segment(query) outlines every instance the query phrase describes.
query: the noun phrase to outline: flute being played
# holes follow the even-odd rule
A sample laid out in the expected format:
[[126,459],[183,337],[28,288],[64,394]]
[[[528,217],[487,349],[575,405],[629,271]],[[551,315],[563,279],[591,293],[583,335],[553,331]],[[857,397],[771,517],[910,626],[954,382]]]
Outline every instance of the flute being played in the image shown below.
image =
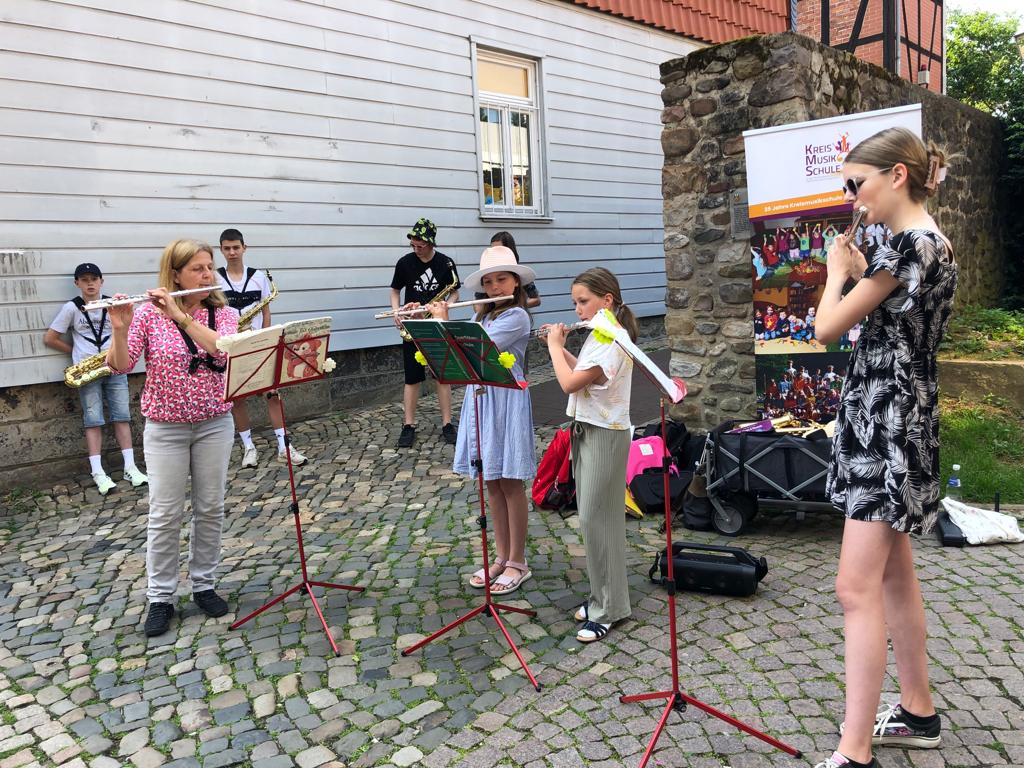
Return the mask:
[[[415,308],[391,310],[373,315],[375,319],[381,319],[398,316],[421,314],[428,311],[426,306],[415,307]],[[508,301],[513,300],[514,296],[502,296],[490,298],[469,300],[448,304],[449,309],[485,303]]]
[[[138,294],[117,299],[111,298],[103,299],[88,303],[82,307],[82,311],[89,311],[108,308],[116,306],[139,303],[151,300],[151,296],[147,294]],[[177,297],[202,292],[210,292],[218,290],[218,286],[206,286],[190,289],[174,291],[167,294],[168,297]]]
[[[566,326],[566,333],[570,333],[579,330],[585,330],[590,328],[589,321],[580,321]],[[550,329],[548,324],[533,330],[529,333],[532,338],[541,338],[546,336]]]

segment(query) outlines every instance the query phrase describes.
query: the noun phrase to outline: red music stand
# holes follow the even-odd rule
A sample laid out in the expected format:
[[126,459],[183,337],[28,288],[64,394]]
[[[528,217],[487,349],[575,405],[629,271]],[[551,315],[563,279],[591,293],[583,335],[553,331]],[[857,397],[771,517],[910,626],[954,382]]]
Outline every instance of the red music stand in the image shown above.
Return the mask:
[[802,757],[801,752],[683,692],[680,687],[678,665],[678,647],[675,598],[676,590],[672,553],[671,497],[669,483],[671,456],[668,447],[665,412],[665,401],[680,402],[686,394],[685,383],[680,379],[669,379],[629,338],[628,334],[610,320],[597,316],[592,322],[595,329],[613,338],[661,393],[660,402],[661,433],[665,452],[662,461],[667,563],[667,573],[665,584],[668,594],[670,649],[672,688],[668,690],[620,697],[622,704],[662,699],[667,699],[665,708],[639,764],[639,768],[646,766],[672,711],[683,712],[688,703],[738,728],[795,757]]
[[[484,492],[479,409],[477,387],[489,386],[522,389],[527,384],[515,380],[510,371],[499,364],[497,347],[480,324],[465,321],[410,320],[403,323],[439,384],[469,385],[470,391],[465,395],[473,397],[475,421],[476,457],[473,464],[477,471],[480,515],[477,520],[481,530],[481,544],[484,574],[489,573],[486,506]],[[484,603],[432,634],[403,650],[401,656],[407,656],[481,613],[492,617],[535,689],[540,692],[541,687],[529,668],[499,615],[499,610],[531,616],[537,615],[534,611],[492,601],[490,581],[484,578]]]
[[[294,322],[257,331],[240,339],[233,348],[229,346],[224,401],[230,401],[322,378],[326,375],[325,364],[330,332],[330,317]],[[300,582],[249,614],[229,625],[232,630],[236,629],[298,591],[306,590],[334,652],[339,651],[312,587],[361,592],[364,587],[311,580],[308,574],[297,495],[283,400],[281,399],[282,428],[285,432],[285,445],[291,497],[290,509],[294,521],[302,578]]]

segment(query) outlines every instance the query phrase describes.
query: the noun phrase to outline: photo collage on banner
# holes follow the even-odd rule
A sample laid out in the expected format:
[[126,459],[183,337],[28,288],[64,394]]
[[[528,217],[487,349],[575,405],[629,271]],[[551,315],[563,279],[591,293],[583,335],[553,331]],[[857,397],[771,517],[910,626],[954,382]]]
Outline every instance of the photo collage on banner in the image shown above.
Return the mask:
[[[759,418],[773,418],[786,414],[823,424],[834,419],[851,354],[863,328],[858,323],[836,342],[825,345],[815,337],[815,315],[827,278],[827,252],[836,236],[847,231],[851,223],[851,206],[843,196],[841,169],[843,160],[855,143],[878,131],[898,124],[920,133],[920,106],[896,109],[745,132],[749,216],[751,223],[750,255],[753,286],[753,333],[756,364],[756,390]],[[890,232],[880,223],[860,227],[855,236],[858,247],[867,254],[889,240]]]

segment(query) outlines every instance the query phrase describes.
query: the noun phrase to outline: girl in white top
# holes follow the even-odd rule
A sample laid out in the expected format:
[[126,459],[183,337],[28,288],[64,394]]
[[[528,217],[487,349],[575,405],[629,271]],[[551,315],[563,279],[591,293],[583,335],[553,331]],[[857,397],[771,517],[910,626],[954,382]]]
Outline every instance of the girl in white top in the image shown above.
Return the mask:
[[[625,472],[631,437],[629,409],[632,362],[616,343],[601,343],[592,333],[584,343],[578,359],[565,349],[566,326],[548,325],[547,342],[557,380],[569,399],[567,414],[572,417],[572,459],[577,491],[577,500],[590,584],[589,596],[574,615],[582,624],[576,636],[577,641],[588,643],[604,638],[612,624],[631,615],[627,581],[624,510]],[[602,309],[609,309],[634,341],[639,330],[633,312],[623,303],[618,280],[605,268],[592,268],[576,277],[570,290],[577,317],[587,322]]]

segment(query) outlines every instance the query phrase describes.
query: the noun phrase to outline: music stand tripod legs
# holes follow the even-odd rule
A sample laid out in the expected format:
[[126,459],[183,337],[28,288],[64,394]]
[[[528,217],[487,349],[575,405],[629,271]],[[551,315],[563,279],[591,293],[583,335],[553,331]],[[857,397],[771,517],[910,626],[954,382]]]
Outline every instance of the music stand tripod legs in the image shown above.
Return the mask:
[[304,590],[310,599],[332,648],[336,655],[340,653],[312,588],[337,589],[358,592],[364,591],[364,587],[310,580],[304,550],[303,536],[290,445],[284,413],[284,405],[279,392],[278,397],[281,405],[282,427],[285,432],[286,455],[291,497],[290,510],[293,516],[295,526],[302,580],[258,609],[231,624],[230,629],[236,629],[300,590]]
[[675,600],[676,586],[674,575],[671,532],[672,528],[670,500],[669,471],[671,460],[668,448],[665,412],[665,401],[664,396],[661,400],[661,432],[665,453],[662,461],[667,563],[666,585],[668,594],[670,645],[672,680],[672,690],[620,696],[621,703],[632,703],[662,699],[667,699],[665,707],[638,767],[644,768],[649,760],[672,711],[683,712],[688,703],[700,709],[796,758],[802,757],[802,752],[701,701],[682,692],[679,681],[678,660],[678,649]]
[[430,635],[400,652],[403,657],[407,656],[469,620],[481,614],[485,614],[493,618],[509,646],[515,655],[535,690],[540,691],[541,687],[532,673],[499,615],[500,610],[535,617],[535,611],[494,602],[490,590],[486,508],[484,492],[483,465],[480,438],[480,415],[477,394],[473,392],[476,440],[476,458],[473,463],[477,471],[479,505],[480,513],[478,521],[481,531],[481,545],[483,558],[484,588],[485,599],[484,603]]

